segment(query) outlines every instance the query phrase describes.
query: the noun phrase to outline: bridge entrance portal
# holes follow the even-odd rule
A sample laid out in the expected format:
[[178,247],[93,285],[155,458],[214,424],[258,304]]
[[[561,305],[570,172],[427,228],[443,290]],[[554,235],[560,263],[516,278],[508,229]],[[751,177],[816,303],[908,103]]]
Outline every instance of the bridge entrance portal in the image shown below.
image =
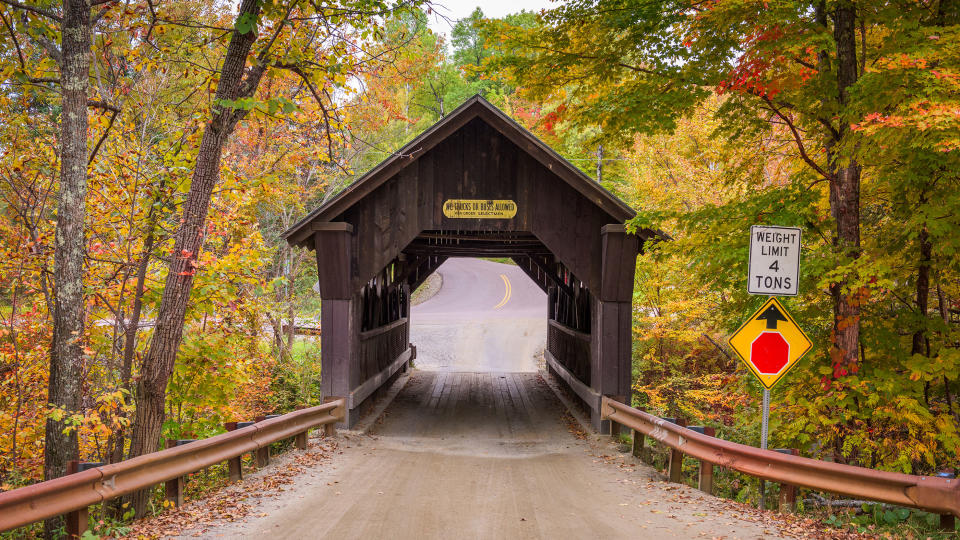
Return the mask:
[[450,257],[510,257],[547,295],[548,320],[546,362],[549,370],[569,387],[591,411],[594,429],[604,430],[599,411],[603,394],[625,400],[631,389],[631,307],[636,256],[653,231],[628,234],[623,223],[635,215],[631,209],[481,97],[475,96],[283,234],[288,243],[316,250],[321,307],[322,388],[325,395],[348,398],[348,425],[356,422],[362,404],[409,363],[416,351],[409,341],[410,293]]

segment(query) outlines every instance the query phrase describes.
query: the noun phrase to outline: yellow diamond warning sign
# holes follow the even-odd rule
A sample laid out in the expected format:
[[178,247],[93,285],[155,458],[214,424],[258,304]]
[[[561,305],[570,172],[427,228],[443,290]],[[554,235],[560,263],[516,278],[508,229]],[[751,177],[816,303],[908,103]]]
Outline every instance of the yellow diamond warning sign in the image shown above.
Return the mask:
[[776,298],[772,297],[729,338],[729,344],[765,388],[770,389],[811,349],[812,343]]

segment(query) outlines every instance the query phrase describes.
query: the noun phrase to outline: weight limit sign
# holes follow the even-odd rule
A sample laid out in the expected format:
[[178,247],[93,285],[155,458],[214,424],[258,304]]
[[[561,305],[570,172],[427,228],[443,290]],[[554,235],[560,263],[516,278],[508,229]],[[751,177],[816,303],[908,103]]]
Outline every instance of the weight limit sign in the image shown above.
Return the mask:
[[801,240],[801,229],[793,227],[763,226],[752,226],[749,256],[748,292],[751,294],[781,296],[794,296],[798,295]]

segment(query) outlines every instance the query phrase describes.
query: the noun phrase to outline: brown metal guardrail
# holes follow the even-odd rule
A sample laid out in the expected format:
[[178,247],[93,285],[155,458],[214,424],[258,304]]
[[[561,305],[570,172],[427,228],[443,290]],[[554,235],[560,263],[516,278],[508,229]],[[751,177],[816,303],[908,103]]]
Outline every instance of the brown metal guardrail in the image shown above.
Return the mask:
[[697,432],[608,398],[604,396],[602,404],[602,417],[653,439],[675,450],[705,462],[790,486],[799,486],[869,500],[916,508],[940,514],[952,524],[953,520],[950,516],[960,516],[960,479],[921,476],[877,470],[801,457],[727,441]]
[[106,465],[6,492],[0,494],[0,532],[9,530],[60,515],[68,514],[68,531],[76,534],[86,528],[85,522],[79,525],[81,530],[70,526],[70,513],[83,512],[84,518],[87,507],[166,482],[174,481],[188,474],[221,462],[233,460],[244,454],[268,448],[271,443],[296,436],[300,448],[305,447],[307,430],[323,425],[330,429],[345,416],[345,400],[341,398],[310,408],[299,410],[209,438],[195,441],[113,464]]

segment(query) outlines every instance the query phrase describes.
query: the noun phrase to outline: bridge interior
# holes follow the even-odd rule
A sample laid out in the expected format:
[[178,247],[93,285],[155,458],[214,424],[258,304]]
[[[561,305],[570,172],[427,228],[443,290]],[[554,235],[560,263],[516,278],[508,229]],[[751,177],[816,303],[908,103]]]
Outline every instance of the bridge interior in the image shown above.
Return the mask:
[[633,278],[637,253],[653,231],[628,232],[623,223],[634,215],[631,209],[479,96],[471,99],[285,233],[288,243],[313,249],[317,254],[321,310],[322,388],[325,395],[348,398],[348,426],[353,424],[370,398],[395,377],[417,353],[410,341],[410,294],[450,257],[510,257],[547,296],[547,365],[591,411],[594,428],[604,430],[599,404],[604,395],[625,399],[631,387],[630,352]]

